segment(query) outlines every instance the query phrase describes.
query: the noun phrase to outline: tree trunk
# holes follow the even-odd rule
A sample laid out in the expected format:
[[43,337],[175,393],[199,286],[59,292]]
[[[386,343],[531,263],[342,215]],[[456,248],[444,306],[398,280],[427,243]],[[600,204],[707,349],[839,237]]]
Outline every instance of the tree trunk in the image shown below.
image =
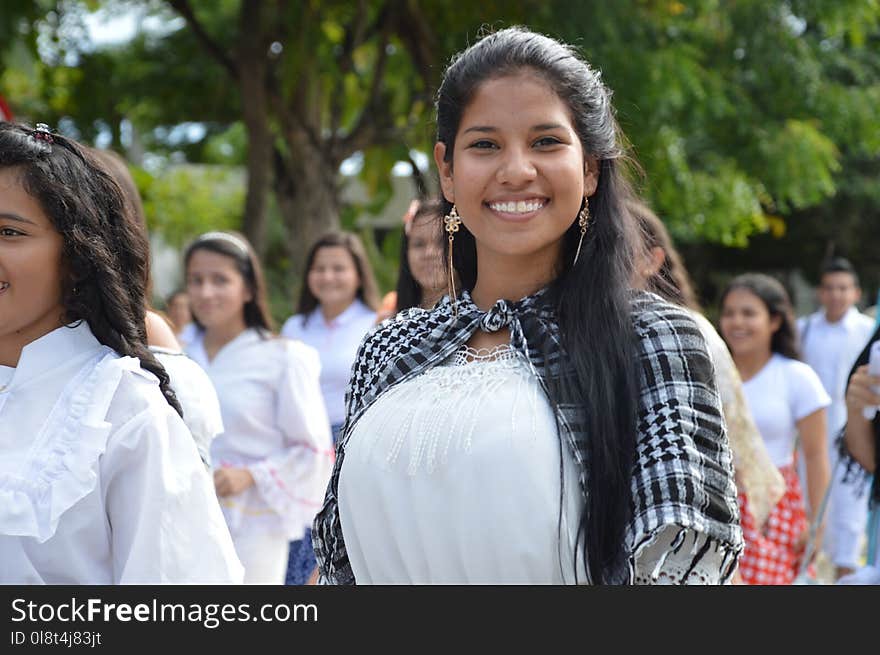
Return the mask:
[[243,120],[248,134],[247,169],[247,187],[242,229],[260,257],[264,256],[267,246],[267,205],[271,182],[272,136],[269,125],[269,105],[266,86],[268,60],[261,35],[260,16],[261,2],[244,2],[241,15],[241,34],[246,35],[240,45],[239,74],[238,80],[242,102]]
[[302,134],[290,135],[288,146],[290,155],[282,161],[276,156],[276,183],[275,187],[278,204],[286,227],[287,235],[286,243],[292,270],[301,276],[308,250],[317,238],[327,231],[339,228],[339,192],[337,183],[338,169]]

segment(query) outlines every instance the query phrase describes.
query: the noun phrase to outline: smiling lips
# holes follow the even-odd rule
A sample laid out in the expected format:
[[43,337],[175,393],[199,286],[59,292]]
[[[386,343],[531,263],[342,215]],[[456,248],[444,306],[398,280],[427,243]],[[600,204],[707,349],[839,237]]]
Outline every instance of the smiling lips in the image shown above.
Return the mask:
[[545,198],[530,198],[521,200],[499,201],[486,203],[489,208],[495,212],[503,214],[514,215],[526,215],[536,212],[544,207],[547,202]]
[[8,282],[0,282],[0,293],[4,292],[10,286]]

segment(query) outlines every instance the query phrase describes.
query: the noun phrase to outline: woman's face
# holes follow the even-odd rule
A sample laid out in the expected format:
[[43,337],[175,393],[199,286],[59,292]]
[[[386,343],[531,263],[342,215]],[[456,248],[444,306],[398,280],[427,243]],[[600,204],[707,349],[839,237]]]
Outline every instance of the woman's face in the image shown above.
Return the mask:
[[0,172],[0,365],[16,366],[22,347],[61,326],[64,309],[61,303],[62,263],[63,240],[37,200],[30,196],[21,185],[19,170],[4,167]]
[[254,297],[232,257],[204,249],[196,249],[190,256],[186,271],[187,291],[193,316],[207,329],[228,327],[244,321],[244,305]]
[[318,249],[315,255],[307,276],[307,282],[311,292],[322,306],[345,308],[355,300],[360,284],[360,278],[358,274],[354,259],[347,249],[341,246],[326,246]]
[[529,266],[557,262],[563,235],[576,219],[583,199],[593,194],[598,181],[597,162],[592,158],[585,158],[580,141],[573,126],[568,107],[549,86],[532,73],[526,72],[486,81],[480,85],[463,113],[456,137],[451,165],[444,161],[446,146],[439,142],[435,147],[435,160],[440,171],[444,196],[456,205],[460,217],[475,238],[479,255],[528,257]]
[[425,217],[414,219],[407,237],[408,241],[407,256],[408,264],[413,277],[423,291],[427,291],[429,295],[446,286],[446,273],[443,261],[442,235],[438,217]]
[[747,289],[735,288],[728,293],[723,302],[720,320],[721,333],[733,354],[737,356],[764,354],[770,351],[773,334],[780,328],[781,320],[779,316],[771,317],[767,307],[761,298]]

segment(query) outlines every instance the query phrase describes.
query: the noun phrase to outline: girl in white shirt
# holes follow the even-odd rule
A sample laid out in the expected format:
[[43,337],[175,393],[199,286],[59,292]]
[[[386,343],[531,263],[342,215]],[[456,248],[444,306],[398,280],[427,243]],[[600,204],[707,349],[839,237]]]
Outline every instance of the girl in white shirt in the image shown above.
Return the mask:
[[375,323],[378,300],[377,287],[365,249],[357,235],[345,232],[332,232],[321,237],[315,242],[307,255],[302,289],[296,314],[285,322],[281,331],[282,336],[303,341],[317,350],[321,360],[321,389],[335,436],[345,418],[344,399],[356,353],[363,338]]
[[[744,522],[745,551],[740,561],[740,572],[746,584],[791,584],[801,566],[801,559],[808,535],[808,522],[812,521],[829,483],[829,470],[825,413],[830,400],[819,379],[809,366],[800,361],[792,307],[784,287],[772,277],[759,274],[746,274],[733,279],[722,294],[720,328],[744,383],[743,387],[749,407],[771,457],[786,481],[786,493],[772,510],[764,530],[760,531]],[[807,464],[807,484],[810,512],[806,511],[794,458],[797,438]]]
[[333,456],[328,419],[319,385],[320,362],[314,350],[301,343],[273,337],[265,299],[265,287],[259,263],[250,245],[237,233],[210,232],[196,239],[185,252],[186,281],[195,323],[199,327],[186,352],[205,368],[218,393],[225,430],[213,441],[211,451],[215,485],[235,546],[245,568],[246,584],[282,584],[285,578],[289,540],[300,540],[318,508],[331,469]]
[[148,244],[124,216],[124,201],[119,187],[85,148],[38,125],[36,130],[12,124],[0,124],[0,582],[13,584],[240,583],[243,574],[208,478],[184,422],[166,373],[146,346],[145,286]]
[[[316,350],[320,358],[320,387],[327,410],[334,443],[345,418],[344,400],[356,354],[363,338],[375,324],[378,305],[378,291],[371,267],[363,245],[357,235],[346,232],[331,232],[319,238],[312,246],[307,255],[302,288],[296,314],[285,321],[281,331],[282,336],[303,342]],[[287,584],[305,584],[316,565],[309,530],[301,542],[291,544],[287,577]]]

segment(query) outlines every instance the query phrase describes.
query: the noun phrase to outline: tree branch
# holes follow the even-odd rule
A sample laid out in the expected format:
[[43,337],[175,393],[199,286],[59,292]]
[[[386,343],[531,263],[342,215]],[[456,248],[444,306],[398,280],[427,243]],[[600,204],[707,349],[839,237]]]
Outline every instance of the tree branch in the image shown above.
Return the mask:
[[217,61],[229,74],[233,79],[238,80],[239,74],[236,64],[220,44],[213,40],[196,17],[192,8],[189,3],[189,0],[168,0],[169,4],[184,18],[198,40],[210,55],[214,57]]
[[359,0],[356,17],[346,30],[342,51],[338,57],[340,73],[337,77],[333,92],[330,98],[330,116],[329,120],[331,139],[334,139],[339,129],[345,96],[345,90],[344,86],[346,74],[354,69],[353,52],[363,43],[367,30],[367,5],[366,0]]
[[410,1],[401,3],[402,10],[398,13],[396,23],[396,33],[403,43],[413,59],[415,67],[420,73],[428,89],[434,89],[436,85],[436,78],[438,71],[435,65],[435,57],[437,50],[435,36],[427,20],[418,10],[417,3]]
[[[353,52],[363,43],[368,32],[367,27],[367,4],[365,0],[359,0],[357,11],[355,18],[346,30],[345,35],[342,52],[339,57],[340,61],[340,69],[344,72],[350,72],[353,67]],[[379,21],[383,20],[380,13]],[[381,11],[384,13],[385,9]]]
[[377,117],[383,115],[379,103],[387,59],[387,47],[390,39],[387,29],[382,32],[378,47],[378,56],[366,102],[351,132],[344,138],[334,143],[333,154],[334,159],[341,161],[351,154],[368,146],[373,140],[380,127],[377,122]]

